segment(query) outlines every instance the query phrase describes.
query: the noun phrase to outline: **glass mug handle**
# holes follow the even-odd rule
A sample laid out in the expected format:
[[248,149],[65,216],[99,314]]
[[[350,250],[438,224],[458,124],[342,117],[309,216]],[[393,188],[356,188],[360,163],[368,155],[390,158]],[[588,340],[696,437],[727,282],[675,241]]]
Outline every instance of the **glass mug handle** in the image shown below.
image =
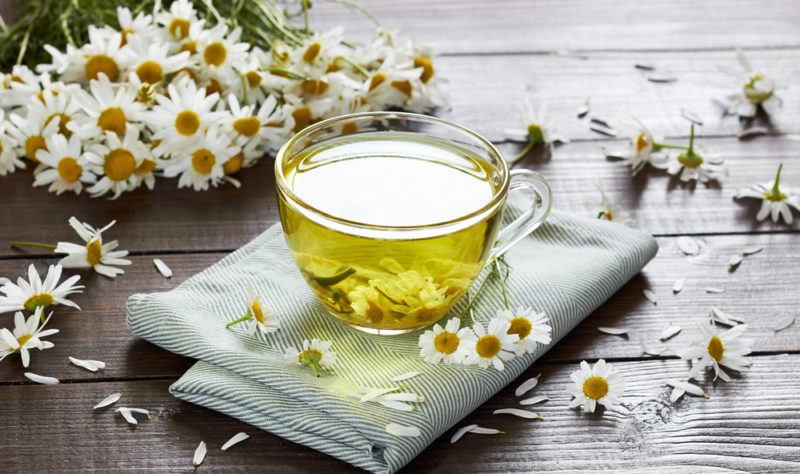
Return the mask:
[[552,194],[551,189],[542,175],[534,171],[523,169],[510,170],[510,183],[508,193],[518,190],[528,190],[532,195],[532,204],[528,209],[499,232],[495,244],[488,258],[489,262],[501,256],[513,246],[540,226],[546,219],[551,211],[552,203]]

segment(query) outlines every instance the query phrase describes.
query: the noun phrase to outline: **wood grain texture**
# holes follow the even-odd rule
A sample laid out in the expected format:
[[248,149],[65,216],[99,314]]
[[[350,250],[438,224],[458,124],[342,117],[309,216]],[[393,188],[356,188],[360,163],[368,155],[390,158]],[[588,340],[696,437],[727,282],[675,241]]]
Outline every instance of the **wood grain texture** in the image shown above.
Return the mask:
[[[772,329],[785,315],[797,314],[800,307],[800,293],[794,291],[800,276],[800,252],[796,235],[767,234],[748,236],[714,236],[703,239],[703,252],[690,258],[679,251],[673,238],[661,238],[659,254],[640,274],[583,322],[547,355],[547,361],[572,361],[587,358],[653,358],[643,354],[641,342],[651,351],[662,346],[658,338],[668,325],[680,325],[684,331],[666,343],[666,357],[690,343],[698,336],[696,324],[707,318],[711,307],[717,307],[748,322],[752,328],[747,333],[757,340],[756,351],[763,352],[799,352],[800,322],[776,334]],[[128,296],[135,293],[167,290],[220,259],[224,254],[161,256],[176,273],[169,281],[157,273],[150,257],[136,257],[127,274],[113,281],[91,273],[86,280],[88,290],[74,300],[84,308],[82,312],[57,307],[51,326],[62,331],[52,338],[56,348],[32,354],[31,369],[69,380],[113,380],[129,378],[178,377],[192,362],[134,337],[126,327],[124,305]],[[0,365],[0,383],[25,381],[19,357],[13,356]],[[747,246],[762,246],[763,252],[746,258],[736,271],[728,272],[727,259]],[[108,365],[104,371],[92,373],[68,363],[68,356],[105,361]],[[0,274],[14,276],[25,270],[26,262],[18,260],[0,261]],[[623,327],[629,331],[628,338],[598,333],[597,326]],[[641,293],[645,287],[657,292],[658,304],[653,306]],[[676,278],[686,278],[684,291],[674,295],[671,289]],[[707,294],[707,287],[723,288],[724,294]],[[11,315],[0,315],[0,326],[10,323]],[[526,303],[524,296],[510,295],[515,302]]]
[[[539,363],[457,425],[474,423],[503,430],[507,434],[491,437],[467,434],[456,446],[448,441],[455,428],[446,433],[406,467],[405,472],[523,472],[561,470],[650,470],[658,468],[687,469],[695,465],[705,471],[719,469],[767,472],[791,472],[800,468],[800,412],[795,401],[798,355],[755,357],[753,369],[730,384],[705,381],[701,384],[712,394],[710,399],[686,397],[674,404],[669,401],[665,378],[681,378],[689,367],[682,361],[619,362],[614,364],[624,375],[627,387],[623,405],[602,414],[585,414],[567,409],[569,374],[577,365]],[[81,466],[86,470],[125,471],[136,469],[190,472],[193,449],[204,439],[210,448],[201,469],[218,472],[234,470],[282,472],[351,472],[355,470],[344,463],[212,411],[177,400],[166,392],[171,381],[129,381],[51,385],[0,386],[0,416],[4,429],[0,431],[0,444],[14,455],[4,457],[4,472],[28,470],[31,459],[37,459],[36,472],[60,472],[64,466]],[[507,415],[492,415],[494,409],[519,406],[513,392],[520,382],[541,372],[540,384],[531,394],[547,396],[550,401],[531,408],[545,417],[542,421],[521,420]],[[117,405],[150,409],[155,416],[132,428],[110,408],[92,412],[92,405],[115,391],[124,395]],[[248,432],[252,438],[225,453],[217,448],[239,430]],[[56,462],[42,462],[42,433],[47,433],[47,456]]]
[[[742,47],[800,47],[800,32],[797,28],[800,18],[800,10],[792,0],[770,0],[759,2],[747,0],[659,0],[644,2],[621,2],[613,0],[578,0],[560,1],[508,0],[500,2],[481,0],[408,0],[401,2],[378,0],[358,1],[373,12],[386,27],[397,29],[405,36],[432,43],[444,53],[467,53],[548,52],[562,49],[587,51],[608,50],[644,51],[663,50],[691,50]],[[312,24],[324,27],[346,26],[349,32],[361,33],[361,37],[368,38],[374,27],[371,21],[333,2],[319,1],[311,10]]]

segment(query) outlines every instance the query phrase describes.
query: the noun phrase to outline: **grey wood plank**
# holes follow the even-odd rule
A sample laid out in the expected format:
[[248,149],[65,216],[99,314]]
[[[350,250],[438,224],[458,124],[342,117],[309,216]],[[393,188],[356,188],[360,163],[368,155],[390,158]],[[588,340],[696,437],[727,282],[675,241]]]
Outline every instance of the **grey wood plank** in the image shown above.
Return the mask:
[[[710,472],[716,469],[767,472],[792,472],[800,469],[800,412],[796,408],[796,376],[800,355],[755,357],[753,369],[731,383],[700,382],[713,395],[708,399],[685,397],[677,403],[669,403],[665,378],[681,378],[689,368],[685,362],[670,360],[614,363],[625,377],[627,390],[621,406],[601,414],[585,414],[567,409],[569,374],[577,364],[537,364],[456,426],[473,423],[506,431],[506,435],[489,436],[467,435],[455,446],[448,441],[455,428],[447,431],[406,468],[404,472],[474,472],[589,471],[608,470],[633,472],[656,469],[684,472],[694,466]],[[35,462],[37,472],[61,472],[66,468],[106,471],[154,470],[190,472],[193,449],[204,439],[210,450],[201,469],[219,472],[233,470],[283,472],[351,472],[350,466],[217,413],[176,400],[166,392],[171,381],[127,381],[83,384],[0,386],[0,420],[5,428],[0,431],[0,443],[5,449],[4,471],[23,472]],[[540,384],[531,394],[548,396],[549,402],[533,407],[545,420],[531,421],[491,413],[497,408],[519,406],[513,391],[520,382],[541,372]],[[119,404],[153,410],[154,418],[131,428],[111,408],[92,413],[93,404],[115,391],[124,394]],[[239,430],[249,432],[251,439],[225,453],[217,448]],[[46,456],[42,456],[42,437],[47,437]]]

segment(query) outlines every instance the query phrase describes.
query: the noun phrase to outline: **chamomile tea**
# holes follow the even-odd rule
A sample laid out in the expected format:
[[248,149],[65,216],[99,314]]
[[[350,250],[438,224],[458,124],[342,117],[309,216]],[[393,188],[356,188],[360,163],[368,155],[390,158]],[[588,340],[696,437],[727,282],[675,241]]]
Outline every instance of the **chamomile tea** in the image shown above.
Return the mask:
[[427,326],[442,318],[465,293],[481,269],[494,243],[500,219],[499,211],[473,219],[468,218],[492,202],[501,184],[493,167],[469,148],[456,142],[418,133],[398,131],[375,131],[340,136],[309,147],[285,159],[279,170],[292,197],[279,188],[280,217],[289,247],[303,276],[330,312],[351,325],[371,332],[393,334]]

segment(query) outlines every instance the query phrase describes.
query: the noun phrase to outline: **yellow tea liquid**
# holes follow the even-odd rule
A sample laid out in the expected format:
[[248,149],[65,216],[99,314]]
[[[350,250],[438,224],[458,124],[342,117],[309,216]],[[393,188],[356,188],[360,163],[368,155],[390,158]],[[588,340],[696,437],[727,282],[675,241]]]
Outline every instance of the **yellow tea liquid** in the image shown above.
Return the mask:
[[[491,168],[467,149],[424,135],[399,132],[373,132],[341,137],[304,151],[285,162],[283,172],[289,187],[300,200],[321,213],[361,224],[353,227],[327,220],[318,213],[289,202],[279,193],[280,214],[289,247],[303,275],[331,313],[350,324],[372,332],[395,333],[430,325],[445,315],[466,291],[479,272],[492,246],[500,219],[496,213],[483,220],[464,223],[460,218],[480,210],[490,203],[496,190]],[[378,231],[371,227],[414,227],[420,230]],[[424,227],[451,221],[457,221],[434,232]]]

